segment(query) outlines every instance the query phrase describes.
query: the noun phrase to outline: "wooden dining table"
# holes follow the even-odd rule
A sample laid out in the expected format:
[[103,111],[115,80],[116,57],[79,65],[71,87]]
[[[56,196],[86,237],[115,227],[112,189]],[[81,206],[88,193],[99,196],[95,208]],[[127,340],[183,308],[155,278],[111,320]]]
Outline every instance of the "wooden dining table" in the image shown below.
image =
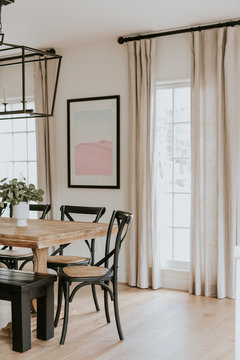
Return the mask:
[[[69,243],[74,243],[82,240],[106,237],[108,227],[108,223],[99,223],[71,221],[27,219],[28,226],[24,227],[16,227],[16,219],[12,218],[0,218],[0,244],[9,246],[18,247],[31,248],[34,256],[34,272],[47,273],[47,258],[50,247],[57,246]],[[114,234],[117,230],[117,228],[112,230]]]
[[[40,273],[47,273],[47,259],[50,247],[57,246],[69,243],[74,243],[83,240],[95,238],[106,238],[108,227],[108,223],[99,223],[72,221],[27,219],[28,226],[24,227],[16,227],[16,219],[12,218],[6,218],[0,217],[0,244],[10,246],[16,247],[31,248],[34,256],[34,271]],[[0,334],[6,336],[11,336],[11,322],[6,327],[0,330]],[[113,229],[113,234],[117,232],[117,225]],[[33,301],[33,309],[36,309],[36,303]],[[36,327],[34,324],[33,329]]]

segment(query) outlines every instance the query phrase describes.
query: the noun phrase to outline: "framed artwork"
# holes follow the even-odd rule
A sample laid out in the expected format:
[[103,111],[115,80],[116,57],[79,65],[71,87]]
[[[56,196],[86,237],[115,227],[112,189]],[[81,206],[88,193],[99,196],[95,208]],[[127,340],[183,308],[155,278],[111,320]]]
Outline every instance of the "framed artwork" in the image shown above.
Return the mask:
[[68,187],[85,188],[120,188],[120,95],[109,96],[89,98],[71,99],[67,100],[67,125],[68,147]]

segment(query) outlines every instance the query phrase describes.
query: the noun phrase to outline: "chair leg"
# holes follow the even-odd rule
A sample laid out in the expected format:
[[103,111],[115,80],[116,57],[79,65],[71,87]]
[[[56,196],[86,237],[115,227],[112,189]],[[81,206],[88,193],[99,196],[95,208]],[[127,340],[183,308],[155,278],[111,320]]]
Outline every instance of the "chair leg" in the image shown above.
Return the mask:
[[119,313],[118,299],[118,295],[117,284],[115,280],[113,283],[114,305],[114,309],[116,324],[120,340],[124,340],[124,338],[121,326],[120,318]]
[[100,309],[98,301],[96,292],[96,288],[94,284],[91,285],[92,291],[92,293],[93,297],[96,310],[96,311],[100,311]]
[[62,332],[60,342],[61,345],[63,345],[65,341],[67,329],[68,324],[69,310],[69,282],[67,281],[62,284],[63,288],[64,295],[65,301],[64,314],[64,318]]
[[[92,293],[93,297],[96,310],[96,311],[100,311],[100,309],[96,293],[96,288],[94,284],[92,284]],[[90,264],[93,265],[95,261],[95,239],[92,239],[91,242],[91,250],[90,248],[91,255],[91,259]]]
[[[111,321],[109,312],[108,299],[108,293],[106,289],[104,289],[104,301],[105,315],[107,323],[110,323]],[[110,282],[106,282],[107,286],[109,283]]]
[[60,280],[58,280],[58,294],[57,307],[54,323],[54,327],[57,327],[59,321],[61,310],[62,304],[63,290],[62,285]]

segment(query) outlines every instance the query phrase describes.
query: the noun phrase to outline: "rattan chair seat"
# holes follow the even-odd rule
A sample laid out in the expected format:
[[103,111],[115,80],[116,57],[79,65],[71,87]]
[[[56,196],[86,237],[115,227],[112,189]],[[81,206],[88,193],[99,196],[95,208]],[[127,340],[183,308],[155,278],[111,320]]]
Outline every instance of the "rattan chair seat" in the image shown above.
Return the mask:
[[62,269],[65,275],[66,275],[69,277],[80,277],[78,278],[99,277],[104,276],[108,271],[108,269],[103,267],[93,266],[70,266]]
[[87,257],[74,256],[66,255],[58,255],[56,256],[48,256],[47,261],[47,263],[58,264],[72,264],[82,262],[86,262],[91,260]]
[[32,252],[28,252],[21,250],[0,250],[0,257],[1,257],[5,258],[3,257],[10,258],[8,257],[17,258],[26,257],[30,256],[29,257],[33,256],[33,254]]

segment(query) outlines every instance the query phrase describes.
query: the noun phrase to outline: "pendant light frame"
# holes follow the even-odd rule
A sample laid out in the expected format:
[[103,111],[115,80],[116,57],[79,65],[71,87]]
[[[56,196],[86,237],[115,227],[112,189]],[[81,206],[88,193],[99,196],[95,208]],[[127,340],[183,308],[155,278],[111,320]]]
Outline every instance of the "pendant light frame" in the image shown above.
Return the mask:
[[[56,54],[54,49],[41,50],[21,45],[16,45],[3,42],[4,38],[4,34],[2,32],[1,17],[0,19],[0,70],[2,66],[3,67],[17,65],[21,65],[21,97],[22,109],[18,110],[8,111],[7,108],[7,102],[3,102],[4,107],[4,111],[0,111],[0,120],[9,119],[10,117],[13,119],[19,119],[29,117],[50,117],[54,116],[54,110],[61,63],[62,57],[61,55]],[[35,112],[34,109],[26,109],[26,64],[33,62],[39,62],[43,61],[47,62],[56,60],[57,62],[56,75],[53,93],[52,102],[49,108],[49,112],[45,113],[41,112]],[[0,11],[2,6],[14,3],[14,0],[0,0]],[[5,55],[9,52],[9,53],[14,52],[13,56]],[[1,57],[1,52],[4,52],[4,56]]]

